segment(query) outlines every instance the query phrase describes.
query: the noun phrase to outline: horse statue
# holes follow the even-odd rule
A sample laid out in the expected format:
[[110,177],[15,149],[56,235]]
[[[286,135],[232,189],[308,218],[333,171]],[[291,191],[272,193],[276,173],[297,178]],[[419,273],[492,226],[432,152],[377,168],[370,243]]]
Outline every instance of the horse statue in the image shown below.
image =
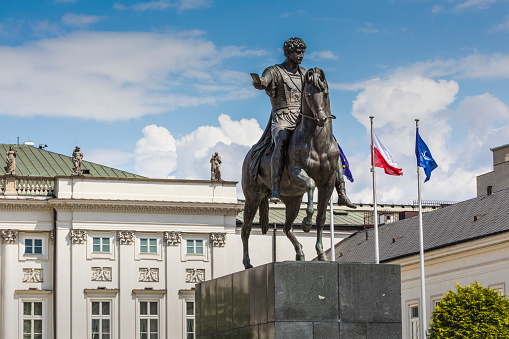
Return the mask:
[[[335,185],[338,166],[339,150],[333,136],[331,119],[335,118],[330,111],[330,105],[328,87],[323,70],[315,67],[306,72],[303,86],[301,102],[301,120],[291,136],[285,158],[285,166],[280,185],[281,201],[285,204],[286,212],[284,231],[295,248],[297,261],[304,261],[305,257],[301,245],[292,231],[293,224],[298,214],[304,193],[307,194],[306,216],[303,220],[301,227],[304,232],[310,232],[314,212],[313,195],[316,187],[318,191],[318,195],[316,225],[317,233],[316,249],[320,262],[325,260],[322,242],[322,236],[328,202],[331,197]],[[263,235],[267,233],[269,225],[269,199],[272,187],[270,161],[270,155],[265,152],[259,158],[259,165],[254,176],[252,170],[255,159],[252,155],[256,144],[247,154],[244,160],[242,170],[242,187],[245,198],[244,221],[242,228],[243,256],[243,262],[245,269],[253,267],[250,262],[248,242],[255,213],[259,210],[261,228]]]

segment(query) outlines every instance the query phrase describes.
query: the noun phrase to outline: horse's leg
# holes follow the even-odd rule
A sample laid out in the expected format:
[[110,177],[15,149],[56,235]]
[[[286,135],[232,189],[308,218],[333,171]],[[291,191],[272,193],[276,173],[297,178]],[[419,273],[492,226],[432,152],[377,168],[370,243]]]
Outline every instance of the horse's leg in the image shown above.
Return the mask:
[[304,261],[305,259],[304,253],[302,249],[302,246],[297,239],[292,231],[293,224],[298,215],[300,209],[300,205],[302,201],[302,196],[298,197],[281,196],[281,200],[282,200],[286,207],[285,223],[284,227],[284,231],[286,235],[292,243],[295,249],[296,253],[296,261]]
[[255,195],[255,197],[251,196],[251,197],[246,196],[244,211],[244,218],[241,232],[241,236],[243,245],[243,264],[246,270],[253,267],[250,262],[249,251],[249,245],[248,247],[250,233],[252,227],[252,223],[258,209],[261,198]]
[[[327,206],[332,194],[334,187],[334,181],[330,181],[329,183],[322,187],[318,187],[318,197],[317,216],[316,220],[317,232],[317,241],[315,246],[317,253],[319,261],[325,261],[325,254],[323,250],[322,238],[323,230],[326,218]],[[334,258],[330,259],[334,261]]]
[[288,171],[287,171],[291,184],[300,187],[305,188],[307,195],[308,200],[307,205],[306,212],[306,216],[303,220],[302,225],[302,230],[305,232],[309,232],[311,228],[312,224],[312,218],[314,211],[313,199],[313,195],[315,187],[315,182],[307,173],[301,166],[295,166]]

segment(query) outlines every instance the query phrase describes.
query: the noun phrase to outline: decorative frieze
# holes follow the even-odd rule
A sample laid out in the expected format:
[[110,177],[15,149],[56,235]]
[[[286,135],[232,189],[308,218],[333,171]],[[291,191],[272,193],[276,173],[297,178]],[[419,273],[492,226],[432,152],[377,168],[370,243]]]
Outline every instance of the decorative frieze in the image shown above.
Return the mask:
[[185,282],[188,283],[199,283],[205,281],[205,269],[186,269],[186,275]]
[[23,268],[23,283],[38,283],[43,282],[43,269],[39,268]]
[[112,281],[112,268],[110,267],[92,267],[92,275],[91,280],[94,281]]
[[176,246],[180,244],[182,239],[181,234],[180,232],[176,232],[173,231],[169,232],[165,232],[164,235],[164,239],[167,245],[170,246]]
[[226,239],[226,233],[214,233],[210,234],[210,240],[212,244],[212,246],[217,247],[222,247],[225,245]]
[[82,244],[86,242],[88,233],[87,232],[86,230],[76,229],[71,229],[70,232],[71,243],[74,244]]
[[142,282],[158,282],[159,280],[159,269],[157,268],[139,268],[139,281]]
[[1,233],[2,239],[5,243],[10,244],[14,244],[17,238],[18,232],[17,230],[13,230],[9,229],[7,230],[2,230]]
[[130,245],[134,243],[135,237],[135,232],[133,231],[119,231],[118,230],[117,235],[119,242],[120,245]]

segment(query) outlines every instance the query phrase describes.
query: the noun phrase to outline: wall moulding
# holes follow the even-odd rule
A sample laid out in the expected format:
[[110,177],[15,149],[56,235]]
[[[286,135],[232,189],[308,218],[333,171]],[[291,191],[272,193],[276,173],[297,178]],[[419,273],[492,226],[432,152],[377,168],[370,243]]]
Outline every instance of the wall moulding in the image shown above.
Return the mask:
[[92,267],[92,272],[91,281],[112,281],[112,267]]
[[18,236],[18,232],[17,230],[13,230],[9,229],[7,230],[2,230],[1,233],[2,239],[4,243],[9,244],[14,244]]
[[22,282],[25,283],[39,283],[43,282],[43,269],[41,268],[23,268],[23,275]]
[[130,245],[134,243],[135,239],[135,232],[133,231],[117,231],[117,237],[120,245]]
[[164,235],[164,241],[165,241],[167,246],[177,246],[181,243],[182,239],[181,232],[178,232],[172,231],[170,232],[165,232]]
[[81,244],[85,243],[87,239],[88,233],[86,230],[78,229],[71,229],[69,234],[72,244]]

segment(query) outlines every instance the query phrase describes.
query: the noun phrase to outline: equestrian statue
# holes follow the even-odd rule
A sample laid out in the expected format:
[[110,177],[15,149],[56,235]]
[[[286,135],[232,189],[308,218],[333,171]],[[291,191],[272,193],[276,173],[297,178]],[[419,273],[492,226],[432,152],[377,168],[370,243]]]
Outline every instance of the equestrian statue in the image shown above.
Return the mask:
[[260,78],[256,73],[251,73],[254,88],[266,91],[270,98],[272,110],[270,119],[261,138],[250,150],[245,157],[242,169],[242,187],[245,198],[244,221],[242,228],[243,254],[243,264],[246,269],[253,267],[250,262],[248,247],[248,241],[255,213],[259,210],[262,233],[267,234],[269,223],[269,196],[271,202],[282,201],[286,207],[286,216],[284,231],[294,246],[296,253],[296,260],[301,261],[305,260],[302,246],[292,232],[293,223],[297,217],[304,194],[307,194],[307,202],[306,215],[301,226],[304,232],[310,232],[314,210],[313,194],[316,187],[318,191],[317,214],[316,220],[317,236],[316,249],[319,261],[325,260],[322,242],[322,234],[326,216],[327,205],[335,186],[338,193],[338,204],[355,208],[346,195],[339,149],[333,135],[331,119],[336,118],[331,114],[328,87],[323,70],[315,67],[307,71],[300,66],[307,46],[301,38],[289,38],[283,45],[285,61],[281,64],[268,67]]

